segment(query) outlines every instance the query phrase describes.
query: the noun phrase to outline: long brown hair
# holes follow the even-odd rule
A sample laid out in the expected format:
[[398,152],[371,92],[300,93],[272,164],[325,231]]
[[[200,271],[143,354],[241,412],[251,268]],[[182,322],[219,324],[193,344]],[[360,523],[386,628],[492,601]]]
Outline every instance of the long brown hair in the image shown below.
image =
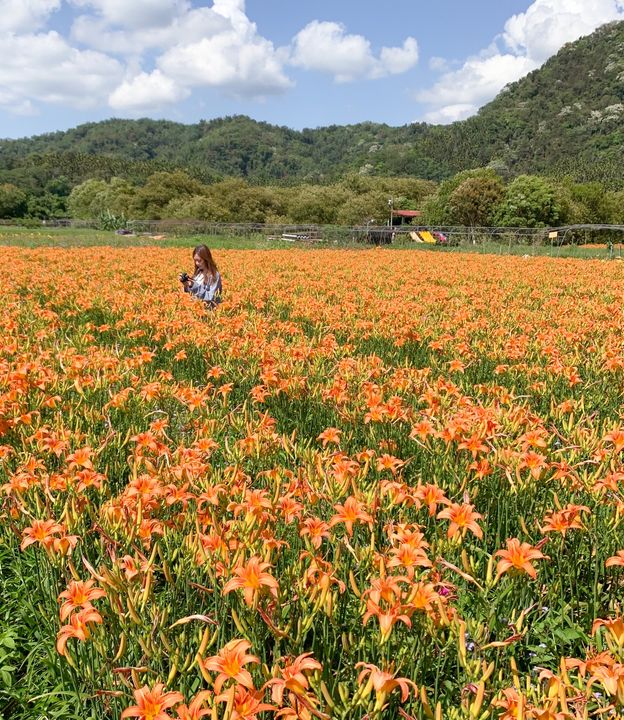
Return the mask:
[[[193,259],[197,254],[204,262],[213,279],[216,278],[218,271],[217,266],[212,256],[210,249],[204,244],[203,244],[196,247],[193,251]],[[193,276],[194,277],[198,274],[199,270],[195,269]]]

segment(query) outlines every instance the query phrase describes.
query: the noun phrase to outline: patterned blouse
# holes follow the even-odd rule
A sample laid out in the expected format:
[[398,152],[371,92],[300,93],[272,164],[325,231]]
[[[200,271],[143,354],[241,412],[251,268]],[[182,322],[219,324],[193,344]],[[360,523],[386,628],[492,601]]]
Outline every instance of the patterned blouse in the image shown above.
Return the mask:
[[222,284],[220,273],[217,270],[216,277],[208,276],[207,281],[202,272],[192,278],[192,283],[185,291],[206,302],[209,306],[214,307],[221,302]]

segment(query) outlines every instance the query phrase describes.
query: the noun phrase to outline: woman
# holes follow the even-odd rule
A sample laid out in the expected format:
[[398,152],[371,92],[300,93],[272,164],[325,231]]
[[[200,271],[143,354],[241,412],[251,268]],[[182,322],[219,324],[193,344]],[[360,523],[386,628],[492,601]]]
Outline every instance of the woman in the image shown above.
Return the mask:
[[182,273],[179,280],[183,283],[184,291],[188,292],[207,303],[209,307],[214,308],[217,304],[221,302],[222,282],[221,277],[214,260],[208,247],[204,244],[195,248],[193,252],[193,258],[195,269],[193,276],[189,277],[187,273]]

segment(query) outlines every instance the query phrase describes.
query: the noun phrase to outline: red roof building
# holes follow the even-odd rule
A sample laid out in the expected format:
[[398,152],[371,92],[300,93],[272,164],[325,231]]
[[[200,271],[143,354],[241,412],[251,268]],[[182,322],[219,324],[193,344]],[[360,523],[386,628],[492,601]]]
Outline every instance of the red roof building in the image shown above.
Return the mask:
[[407,224],[411,223],[413,219],[421,216],[423,214],[419,211],[413,210],[393,210],[392,213],[393,222],[392,223],[393,225],[400,224]]

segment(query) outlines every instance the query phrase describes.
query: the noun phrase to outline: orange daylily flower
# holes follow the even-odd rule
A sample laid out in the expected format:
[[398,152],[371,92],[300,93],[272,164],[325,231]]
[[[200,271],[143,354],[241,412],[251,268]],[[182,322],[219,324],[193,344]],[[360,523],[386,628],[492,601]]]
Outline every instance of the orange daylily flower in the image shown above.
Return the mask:
[[371,587],[364,591],[362,595],[363,598],[369,597],[374,603],[379,604],[382,600],[389,603],[393,604],[401,597],[403,592],[400,583],[409,584],[410,580],[406,577],[401,576],[385,575],[387,576],[374,578],[371,582]]
[[388,640],[395,624],[400,621],[409,627],[412,625],[410,618],[406,613],[407,608],[400,603],[396,603],[389,608],[383,608],[369,597],[366,603],[366,611],[363,617],[362,625],[365,625],[371,617],[376,617],[378,621],[381,634],[380,641],[382,644]]
[[523,451],[525,451],[530,447],[544,448],[548,446],[547,439],[547,432],[542,428],[525,432],[519,439],[520,444],[521,443]]
[[429,420],[422,420],[415,425],[414,425],[410,433],[410,438],[413,439],[419,438],[421,442],[425,442],[428,437],[434,433],[434,428],[432,424]]
[[572,658],[565,658],[565,668],[568,669],[577,668],[581,677],[584,678],[589,674],[591,675],[597,667],[613,665],[616,661],[609,651],[604,651],[600,653],[588,656],[583,660]]
[[492,474],[493,471],[490,462],[486,458],[482,458],[475,461],[470,464],[469,469],[474,471],[476,477],[481,480],[488,476]]
[[352,496],[349,496],[343,505],[339,504],[333,505],[337,512],[330,520],[330,527],[334,527],[337,523],[344,523],[348,535],[353,536],[353,524],[357,522],[367,523],[370,529],[373,525],[373,519],[370,514],[365,511],[359,501]]
[[416,567],[430,567],[433,565],[421,547],[417,547],[407,542],[403,542],[398,547],[391,550],[392,557],[387,561],[387,568],[405,568],[409,578],[413,577]]
[[335,570],[331,564],[305,551],[301,553],[301,558],[310,558],[310,565],[304,573],[304,584],[306,589],[309,593],[312,600],[323,606],[327,614],[331,615],[334,599],[332,591],[333,586],[337,586],[338,590],[343,594],[345,590],[345,584],[335,576]]
[[138,434],[131,437],[130,440],[136,443],[137,447],[137,452],[140,454],[144,450],[150,450],[154,452],[157,452],[159,448],[159,443],[152,432],[147,431]]
[[146,685],[139,689],[134,691],[136,705],[131,706],[122,711],[121,718],[135,717],[139,720],[171,720],[171,716],[166,711],[184,700],[182,694],[178,692],[163,692],[164,687],[164,683],[158,683],[152,688]]
[[339,445],[342,432],[338,429],[333,427],[329,427],[319,434],[318,438],[316,439],[321,441],[324,448],[330,443]]
[[464,449],[469,451],[472,455],[473,461],[481,453],[487,452],[490,448],[485,444],[484,439],[477,434],[473,434],[470,438],[459,443],[458,445],[458,449]]
[[76,535],[70,535],[64,534],[59,537],[54,537],[52,544],[52,552],[64,557],[71,553],[78,543],[80,538]]
[[205,707],[205,703],[213,694],[209,691],[200,691],[189,704],[188,706],[183,703],[176,708],[177,720],[199,720],[206,715],[211,714],[212,710]]
[[542,471],[547,465],[546,458],[543,456],[533,451],[529,450],[522,453],[520,457],[520,461],[518,465],[518,469],[527,468],[534,479],[539,479]]
[[308,536],[313,547],[316,549],[320,548],[323,538],[329,538],[331,534],[329,524],[317,517],[311,517],[313,518],[308,518],[304,521],[299,533],[301,537]]
[[615,663],[608,666],[600,666],[596,668],[588,684],[598,680],[608,695],[615,699],[615,703],[620,706],[624,704],[624,664],[620,663]]
[[461,361],[457,359],[453,359],[448,363],[448,367],[450,372],[458,372],[463,373],[465,369],[465,364]]
[[214,683],[214,692],[219,693],[224,683],[230,679],[252,691],[254,687],[251,675],[244,666],[251,663],[259,664],[259,658],[246,652],[251,648],[251,643],[242,639],[234,639],[226,644],[217,655],[202,660],[203,667],[208,671],[218,673]]
[[67,460],[71,469],[78,466],[88,469],[93,469],[93,465],[91,461],[91,457],[93,452],[92,448],[88,447],[84,447],[77,450],[73,453],[67,456]]
[[560,511],[553,511],[545,516],[542,528],[542,532],[546,533],[551,532],[560,532],[564,538],[568,530],[575,529],[584,529],[579,515],[583,512],[590,513],[590,508],[583,506],[569,504]]
[[62,622],[72,613],[74,609],[91,607],[91,601],[107,596],[106,593],[102,588],[94,587],[94,580],[86,581],[73,581],[68,585],[67,589],[59,594],[58,601],[64,600],[60,610],[60,618]]
[[299,696],[304,695],[309,687],[309,683],[305,673],[322,670],[322,665],[312,657],[312,653],[303,653],[286,664],[283,668],[279,668],[280,677],[272,678],[267,684],[271,686],[272,700],[280,705],[283,704],[283,697],[285,690]]
[[67,641],[72,637],[84,642],[90,637],[90,630],[88,626],[89,623],[103,623],[101,615],[91,607],[86,607],[71,616],[69,625],[62,626],[57,636],[56,649],[60,655],[65,655]]
[[497,579],[504,573],[511,569],[526,573],[534,580],[537,576],[537,572],[533,566],[532,561],[546,558],[537,547],[532,546],[528,543],[524,542],[521,543],[517,538],[507,539],[507,548],[496,552],[495,557],[500,556],[501,558],[497,564]]
[[419,485],[416,489],[416,495],[428,509],[429,515],[431,516],[435,515],[438,505],[441,504],[447,505],[449,502],[441,488],[433,484],[428,484],[424,485]]
[[624,550],[618,550],[615,556],[612,556],[607,559],[605,565],[607,567],[620,566],[624,566]]
[[424,549],[429,548],[429,544],[425,539],[424,535],[421,531],[421,527],[414,523],[400,523],[396,524],[392,523],[387,528],[390,540],[393,545],[400,544],[406,544],[416,549]]
[[624,619],[620,617],[616,618],[610,619],[596,619],[592,626],[592,635],[596,633],[597,629],[602,626],[606,628],[612,638],[620,648],[624,647]]
[[369,411],[365,414],[364,419],[364,423],[367,424],[374,422],[382,422],[384,418],[388,413],[386,407],[382,404],[375,404],[369,407]]
[[482,530],[476,521],[482,519],[482,515],[474,511],[474,505],[463,503],[465,504],[452,504],[442,510],[437,516],[438,519],[446,519],[450,520],[450,525],[446,534],[450,539],[459,533],[464,537],[467,530],[471,530],[477,538],[482,539],[483,535]]
[[258,690],[250,689],[239,685],[215,697],[215,702],[220,703],[232,703],[232,708],[231,715],[226,716],[233,720],[257,720],[260,713],[277,710],[277,708],[263,701],[263,690]]
[[224,595],[236,589],[242,589],[244,597],[245,603],[250,607],[254,606],[263,587],[268,588],[272,595],[276,598],[279,587],[277,580],[271,575],[264,571],[271,566],[270,563],[264,562],[258,556],[253,556],[244,564],[240,564],[234,568],[234,574],[237,576],[232,578],[225,584],[222,591]]
[[400,459],[388,454],[382,454],[377,460],[377,471],[381,472],[385,470],[390,470],[394,474],[404,465],[404,461],[400,460]]
[[618,428],[610,432],[604,436],[602,442],[605,443],[609,442],[613,444],[613,450],[615,454],[619,454],[624,448],[624,429]]
[[431,611],[433,603],[440,600],[440,596],[432,583],[418,582],[410,590],[406,603],[411,609],[427,613]]
[[384,704],[387,697],[394,689],[400,689],[401,693],[401,703],[405,703],[410,693],[410,688],[416,695],[417,691],[417,687],[414,682],[408,679],[400,677],[396,677],[396,673],[382,670],[375,665],[363,662],[359,662],[354,666],[363,668],[358,676],[358,684],[362,685],[366,679],[366,685],[363,693],[367,695],[371,690],[375,690],[376,698],[375,709],[380,710]]
[[38,542],[46,548],[50,548],[53,544],[55,535],[63,532],[63,527],[53,520],[47,520],[43,521],[35,519],[30,526],[23,530],[23,539],[20,546],[22,550],[34,543]]

